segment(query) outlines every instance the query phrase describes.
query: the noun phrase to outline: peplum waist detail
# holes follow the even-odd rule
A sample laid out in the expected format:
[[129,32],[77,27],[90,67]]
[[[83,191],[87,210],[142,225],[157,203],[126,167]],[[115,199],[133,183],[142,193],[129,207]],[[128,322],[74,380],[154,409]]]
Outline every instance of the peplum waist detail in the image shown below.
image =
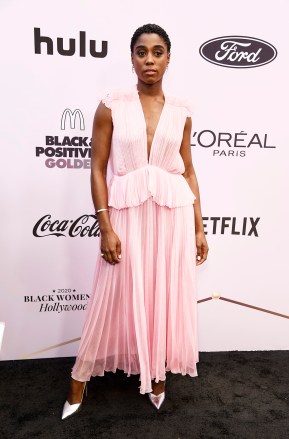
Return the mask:
[[108,206],[119,209],[136,206],[141,204],[151,197],[159,206],[166,206],[171,208],[194,204],[195,197],[196,198],[185,179],[181,174],[171,173],[159,167],[151,165],[148,165],[132,171],[124,175],[113,175],[108,186]]

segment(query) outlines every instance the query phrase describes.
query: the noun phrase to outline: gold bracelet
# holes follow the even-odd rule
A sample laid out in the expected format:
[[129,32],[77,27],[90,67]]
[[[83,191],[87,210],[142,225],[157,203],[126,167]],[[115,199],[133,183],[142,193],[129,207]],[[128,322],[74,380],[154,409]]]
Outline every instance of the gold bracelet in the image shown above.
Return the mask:
[[107,208],[101,208],[103,209],[99,209],[95,211],[96,214],[102,211],[105,211],[109,209]]

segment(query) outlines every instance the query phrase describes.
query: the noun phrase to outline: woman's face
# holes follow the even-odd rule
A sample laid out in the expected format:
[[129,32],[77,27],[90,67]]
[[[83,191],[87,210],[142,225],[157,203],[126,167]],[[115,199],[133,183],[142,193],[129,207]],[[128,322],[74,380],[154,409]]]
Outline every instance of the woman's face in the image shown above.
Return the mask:
[[145,33],[140,35],[134,46],[131,58],[136,74],[140,80],[148,84],[153,84],[161,80],[165,72],[170,59],[170,55],[167,50],[167,47],[162,37],[154,33]]

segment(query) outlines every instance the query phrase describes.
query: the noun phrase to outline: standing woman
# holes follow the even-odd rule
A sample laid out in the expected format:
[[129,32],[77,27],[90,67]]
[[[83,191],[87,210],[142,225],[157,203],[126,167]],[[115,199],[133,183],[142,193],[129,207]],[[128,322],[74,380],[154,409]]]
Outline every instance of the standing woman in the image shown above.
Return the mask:
[[[203,227],[198,184],[192,162],[190,142],[192,121],[188,102],[163,92],[162,80],[170,60],[171,43],[167,34],[160,26],[148,24],[136,30],[131,41],[131,57],[133,68],[138,78],[137,85],[125,90],[112,91],[103,98],[95,113],[93,129],[91,183],[93,200],[100,227],[100,243],[93,286],[77,358],[72,370],[69,395],[63,409],[62,419],[69,417],[80,409],[86,384],[92,376],[103,376],[105,371],[123,370],[126,374],[140,374],[140,394],[148,393],[153,406],[159,409],[165,397],[166,371],[197,376],[198,348],[196,280],[195,267],[207,259],[208,248]],[[113,175],[107,187],[106,174],[109,160]]]

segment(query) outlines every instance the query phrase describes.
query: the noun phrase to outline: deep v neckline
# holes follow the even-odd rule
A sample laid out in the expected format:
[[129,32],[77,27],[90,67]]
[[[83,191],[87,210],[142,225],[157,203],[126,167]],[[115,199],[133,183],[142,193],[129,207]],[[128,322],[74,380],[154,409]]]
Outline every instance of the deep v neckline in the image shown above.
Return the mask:
[[154,142],[162,120],[163,115],[166,105],[166,100],[167,102],[166,96],[164,93],[164,104],[157,123],[156,128],[152,137],[152,141],[150,146],[149,157],[148,154],[148,142],[147,129],[147,125],[143,108],[140,97],[139,92],[136,85],[136,92],[138,99],[139,106],[142,114],[143,123],[144,127],[144,131],[145,135],[144,134],[145,144],[145,153],[147,164],[149,164],[151,160],[152,153]]

